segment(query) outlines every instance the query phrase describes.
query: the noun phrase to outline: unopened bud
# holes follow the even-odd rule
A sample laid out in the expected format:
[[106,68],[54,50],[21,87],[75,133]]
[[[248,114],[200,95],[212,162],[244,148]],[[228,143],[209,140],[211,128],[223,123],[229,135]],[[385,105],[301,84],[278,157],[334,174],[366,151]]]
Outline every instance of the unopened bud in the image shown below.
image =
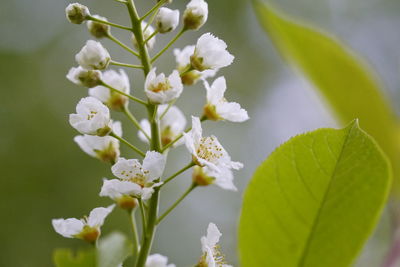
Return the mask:
[[162,9],[161,7],[155,19],[157,30],[161,33],[166,33],[175,30],[179,23],[179,10],[172,10],[168,8],[163,7]]
[[76,67],[78,68],[72,67],[69,71],[67,75],[67,79],[74,83],[78,85],[81,85],[90,88],[97,86],[101,84],[101,78],[102,74],[100,71],[96,70],[88,70],[84,69],[81,67]]
[[207,21],[208,15],[208,4],[203,0],[192,0],[187,6],[185,11],[183,15],[184,27],[191,30],[196,30],[203,26],[206,21]]
[[[110,35],[110,26],[106,24],[92,20],[88,20],[87,25],[87,27],[89,31],[93,36],[97,38],[101,38],[106,37]],[[94,15],[91,17],[104,21],[109,21],[104,17],[102,17],[98,15]]]
[[82,24],[90,15],[89,9],[85,6],[81,4],[77,3],[72,3],[74,4],[69,4],[66,9],[66,16],[68,20],[72,23],[77,24]]
[[207,186],[214,183],[215,178],[208,176],[204,171],[202,167],[196,166],[195,165],[192,177],[193,183],[200,186]]

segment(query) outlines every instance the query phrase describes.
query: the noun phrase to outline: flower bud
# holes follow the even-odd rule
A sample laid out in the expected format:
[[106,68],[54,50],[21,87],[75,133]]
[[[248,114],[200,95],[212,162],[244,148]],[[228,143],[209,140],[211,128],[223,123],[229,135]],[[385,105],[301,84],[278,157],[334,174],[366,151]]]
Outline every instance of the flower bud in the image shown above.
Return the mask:
[[77,3],[73,3],[75,4],[69,4],[66,9],[66,16],[68,20],[72,23],[77,24],[82,24],[87,18],[90,14],[89,9],[85,6],[81,4]]
[[163,7],[161,7],[155,19],[157,30],[161,33],[166,33],[175,30],[179,23],[179,10],[173,10]]
[[69,71],[67,75],[67,79],[76,84],[90,88],[97,86],[101,84],[102,73],[100,71],[96,70],[88,70],[84,69],[81,67],[76,67],[78,68],[72,67]]
[[215,178],[208,176],[204,171],[202,167],[196,166],[195,165],[192,177],[193,183],[200,186],[207,186],[214,183]]
[[75,58],[78,64],[83,68],[87,69],[102,70],[108,67],[109,63],[111,59],[110,55],[106,49],[100,43],[93,40],[88,40],[85,46],[81,49],[79,53],[76,54]]
[[[90,20],[88,20],[87,23],[87,27],[89,31],[93,36],[97,38],[101,38],[109,36],[110,32],[110,26],[106,24],[101,23],[96,21]],[[93,15],[92,17],[105,21],[109,21],[104,17],[102,17],[98,15]]]
[[208,4],[203,0],[192,0],[187,6],[185,11],[183,15],[184,27],[191,30],[196,30],[203,26],[206,21],[207,21],[208,15]]

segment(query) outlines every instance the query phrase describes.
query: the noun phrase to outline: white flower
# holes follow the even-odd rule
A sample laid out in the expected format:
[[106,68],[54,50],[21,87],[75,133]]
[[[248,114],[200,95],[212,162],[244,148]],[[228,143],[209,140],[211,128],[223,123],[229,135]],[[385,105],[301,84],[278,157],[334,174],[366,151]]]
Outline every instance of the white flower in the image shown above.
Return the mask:
[[207,21],[208,15],[208,4],[203,0],[191,0],[191,1],[187,6],[185,11],[184,12],[183,16],[184,24],[185,28],[189,29],[196,30],[203,26],[206,21]]
[[166,33],[175,30],[179,23],[179,10],[172,10],[168,8],[164,7],[160,8],[158,13],[155,19],[156,27],[157,25],[157,30],[161,33]]
[[[190,58],[194,53],[195,49],[195,45],[190,45],[185,47],[181,50],[177,48],[173,50],[175,57],[177,65],[177,69],[181,72],[183,72],[189,68],[191,64],[190,59]],[[191,85],[195,83],[200,79],[206,79],[206,78],[215,76],[215,75],[218,70],[219,69],[214,70],[211,69],[200,72],[196,70],[193,70],[181,76],[181,77],[183,84],[187,85]]]
[[[144,40],[148,39],[154,32],[155,31],[153,27],[152,26],[147,24],[148,23],[143,21],[141,24],[141,28],[142,26]],[[146,44],[147,49],[150,50],[154,47],[156,40],[156,36],[153,36]],[[137,40],[136,39],[135,35],[132,35],[132,42],[135,47],[138,48]]]
[[229,102],[223,97],[227,87],[225,78],[223,76],[216,79],[210,87],[209,83],[206,81],[204,81],[204,85],[206,89],[207,93],[207,103],[204,108],[204,113],[207,118],[211,120],[226,120],[234,122],[241,122],[245,121],[249,119],[246,109],[241,108],[240,104],[233,102]]
[[[105,162],[109,162],[113,164],[119,157],[120,153],[119,146],[119,142],[116,138],[109,136],[99,137],[101,136],[85,135],[81,135],[79,136],[75,136],[74,140],[84,152],[91,156],[99,159]],[[121,122],[114,122],[112,126],[112,131],[117,135],[121,137],[122,133]]]
[[153,151],[148,151],[144,159],[142,164],[136,159],[130,159],[120,158],[115,165],[112,166],[112,173],[117,177],[123,180],[129,181],[136,184],[138,191],[134,193],[135,197],[140,197],[145,200],[150,198],[153,192],[154,192],[154,188],[159,186],[163,183],[153,183],[156,179],[160,178],[164,170],[166,162],[165,156],[157,152]]
[[76,114],[70,114],[69,119],[70,125],[83,134],[104,136],[110,132],[111,128],[110,113],[108,108],[97,99],[93,97],[85,97],[87,98],[82,98],[76,107]]
[[80,24],[84,22],[90,15],[89,9],[85,6],[81,4],[77,3],[72,3],[74,4],[69,4],[65,10],[67,19],[72,23],[76,24]]
[[90,213],[89,216],[79,220],[74,218],[64,219],[53,219],[52,224],[56,232],[65,237],[70,238],[80,238],[86,241],[90,242],[94,242],[99,237],[100,233],[100,228],[103,224],[105,219],[113,209],[115,205],[112,205],[106,208],[102,207],[93,209]]
[[214,171],[219,172],[226,168],[230,169],[232,168],[237,170],[243,167],[243,164],[239,162],[233,162],[229,155],[219,142],[215,136],[206,137],[202,137],[202,129],[200,121],[198,117],[192,116],[192,130],[188,133],[184,133],[185,143],[187,148],[192,155],[194,162],[198,165],[202,167],[206,166]]
[[110,55],[106,49],[99,42],[92,40],[88,40],[85,46],[81,50],[78,54],[76,54],[75,58],[77,62],[82,68],[87,69],[97,69],[101,70],[107,67],[111,59]]
[[191,57],[191,61],[192,67],[199,71],[203,71],[209,69],[218,69],[229,65],[234,61],[234,56],[232,55],[226,50],[227,46],[225,42],[212,35],[211,33],[205,33],[198,39],[194,53]]
[[[168,144],[181,134],[184,130],[186,125],[186,119],[184,115],[180,109],[175,106],[171,106],[165,114],[160,120],[160,129],[161,141],[164,146]],[[149,121],[147,119],[143,119],[140,123],[141,127],[145,131],[147,135],[151,136],[151,130]],[[165,112],[169,105],[161,105],[158,107],[157,116],[160,117]],[[144,142],[149,142],[143,132],[139,131],[138,134],[139,138]],[[182,144],[182,139],[181,142],[177,142],[173,145],[176,146]]]
[[109,197],[112,199],[117,201],[118,199],[123,197],[124,196],[129,196],[133,195],[135,196],[140,194],[142,189],[138,184],[128,181],[123,181],[116,179],[109,180],[105,179],[103,181],[103,185],[101,189],[100,196],[105,197]]
[[154,255],[150,255],[147,257],[145,267],[175,267],[175,264],[168,264],[168,258],[162,255],[158,254],[152,254]]
[[98,70],[88,70],[81,68],[83,67],[77,66],[79,67],[72,67],[69,71],[67,75],[66,74],[67,79],[76,84],[79,85],[91,88],[92,87],[99,85],[101,83],[102,73]]
[[[94,37],[99,38],[108,37],[110,33],[110,25],[91,20],[88,20],[87,23],[87,27],[89,31]],[[106,18],[98,15],[94,15],[91,17],[104,21],[108,21]]]
[[179,97],[183,90],[183,85],[178,71],[174,70],[170,76],[166,77],[164,73],[162,73],[157,76],[156,73],[156,68],[153,68],[148,74],[146,78],[145,85],[145,92],[150,101],[155,104],[164,104],[169,102]]
[[[120,110],[128,104],[128,99],[126,96],[122,95],[117,92],[111,92],[107,87],[101,86],[96,86],[96,87],[89,89],[89,95],[94,97],[98,99],[109,107],[116,110]],[[102,75],[102,81],[107,84],[114,88],[127,94],[131,93],[130,92],[130,84],[128,76],[124,70],[120,69],[119,72],[112,70],[105,71]]]
[[208,167],[203,167],[195,166],[193,174],[193,182],[200,186],[206,186],[212,184],[214,184],[226,190],[237,191],[237,189],[233,182],[234,178],[231,168],[219,168],[217,171]]
[[210,223],[207,229],[207,236],[203,236],[201,239],[202,249],[203,255],[200,261],[200,266],[215,267],[228,267],[231,265],[227,265],[225,261],[224,256],[219,250],[219,246],[217,244],[219,240],[222,235],[217,227],[214,223]]

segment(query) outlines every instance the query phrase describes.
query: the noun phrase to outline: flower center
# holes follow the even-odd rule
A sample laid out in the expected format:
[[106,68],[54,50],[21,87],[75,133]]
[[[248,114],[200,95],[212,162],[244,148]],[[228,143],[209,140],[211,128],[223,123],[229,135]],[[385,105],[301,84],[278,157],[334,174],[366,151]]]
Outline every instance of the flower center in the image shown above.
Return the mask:
[[147,175],[149,172],[145,170],[143,170],[140,166],[140,171],[138,172],[134,172],[133,170],[125,171],[121,171],[121,175],[125,176],[126,178],[126,180],[128,180],[132,182],[137,184],[143,188],[144,187],[145,187],[147,180]]
[[156,93],[167,91],[171,89],[171,87],[167,81],[166,82],[162,82],[157,84],[158,85],[151,85],[151,86],[150,90]]
[[216,161],[222,157],[223,155],[221,146],[217,144],[216,139],[213,137],[205,137],[201,138],[199,146],[197,148],[197,156],[203,159],[211,162]]
[[97,113],[97,111],[90,111],[90,112],[87,116],[87,120],[90,120],[94,118]]

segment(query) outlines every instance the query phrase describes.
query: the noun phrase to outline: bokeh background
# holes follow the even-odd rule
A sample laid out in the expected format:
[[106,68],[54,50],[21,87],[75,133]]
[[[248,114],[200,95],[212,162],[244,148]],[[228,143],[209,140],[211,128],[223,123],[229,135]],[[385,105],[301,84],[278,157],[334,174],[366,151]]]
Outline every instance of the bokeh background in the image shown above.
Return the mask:
[[[68,114],[73,112],[77,101],[88,92],[64,79],[68,69],[75,64],[74,56],[90,37],[85,26],[70,25],[64,17],[64,8],[70,2],[61,0],[2,0],[0,4],[0,218],[0,266],[37,267],[52,266],[51,255],[53,249],[59,247],[82,247],[81,241],[63,239],[53,231],[50,221],[55,217],[78,217],[89,212],[93,207],[110,204],[109,200],[98,197],[103,177],[111,177],[110,168],[83,153],[71,139],[77,134],[68,124]],[[337,126],[327,107],[306,81],[294,73],[282,60],[258,24],[249,1],[239,0],[209,0],[210,19],[200,32],[190,32],[177,42],[177,47],[193,44],[201,33],[211,31],[229,43],[229,49],[236,57],[235,64],[220,71],[228,80],[228,98],[240,102],[249,112],[251,120],[243,124],[223,123],[206,123],[206,132],[216,134],[234,158],[245,163],[245,169],[236,174],[236,182],[240,190],[236,193],[223,191],[214,187],[202,188],[191,194],[159,228],[153,251],[166,255],[178,266],[192,266],[201,254],[199,238],[203,235],[209,222],[215,222],[223,233],[222,246],[229,262],[238,265],[236,249],[237,224],[240,211],[242,192],[254,170],[276,146],[295,134],[321,127]],[[386,89],[385,93],[397,111],[400,101],[400,54],[397,47],[400,42],[400,2],[396,0],[278,0],[270,2],[287,13],[336,35],[366,59],[380,75]],[[123,6],[111,0],[82,0],[94,14],[98,14],[125,25],[129,24],[127,13]],[[205,91],[200,84],[186,89],[178,104],[187,114],[199,114],[205,99]],[[162,197],[162,209],[173,202],[190,183],[190,172],[169,185]],[[116,210],[106,223],[104,234],[115,228],[129,233],[128,219],[122,211]],[[182,146],[171,153],[167,174],[172,173],[190,160],[188,154]],[[359,266],[377,266],[385,247],[365,252]],[[115,60],[130,62],[133,58],[111,42],[103,41]],[[171,50],[159,60],[158,69],[169,73],[175,65]],[[142,73],[130,72],[132,87],[135,93],[142,96],[143,86]],[[125,122],[124,129],[125,137],[139,144],[133,127],[118,113],[114,117]],[[148,9],[154,1],[136,0],[141,12]],[[172,35],[158,37],[156,50],[162,48]],[[175,0],[171,7],[183,10],[187,1]],[[126,42],[130,41],[123,31],[113,30],[114,34]],[[133,103],[130,108],[139,117],[146,115]],[[123,150],[126,157],[134,157],[129,151]],[[384,239],[384,234],[377,239]]]

